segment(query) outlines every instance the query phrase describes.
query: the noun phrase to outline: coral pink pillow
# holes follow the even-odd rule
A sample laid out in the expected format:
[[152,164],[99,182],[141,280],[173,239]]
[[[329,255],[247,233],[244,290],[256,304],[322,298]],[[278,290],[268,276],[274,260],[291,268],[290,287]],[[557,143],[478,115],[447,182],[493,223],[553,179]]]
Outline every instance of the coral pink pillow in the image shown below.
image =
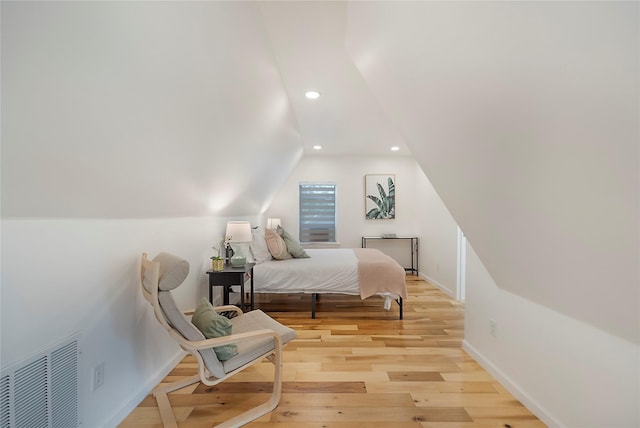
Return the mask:
[[285,242],[282,237],[272,230],[268,228],[265,232],[265,237],[268,249],[274,259],[278,260],[282,260],[291,259],[292,257],[288,251]]

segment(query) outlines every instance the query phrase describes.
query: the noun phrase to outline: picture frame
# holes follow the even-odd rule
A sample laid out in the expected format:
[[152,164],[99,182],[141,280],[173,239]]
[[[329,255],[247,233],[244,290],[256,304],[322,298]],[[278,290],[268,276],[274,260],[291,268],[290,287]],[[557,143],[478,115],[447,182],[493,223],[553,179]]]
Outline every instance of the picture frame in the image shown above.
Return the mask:
[[367,174],[365,177],[365,219],[394,219],[396,214],[395,193],[396,195],[396,183],[395,174]]

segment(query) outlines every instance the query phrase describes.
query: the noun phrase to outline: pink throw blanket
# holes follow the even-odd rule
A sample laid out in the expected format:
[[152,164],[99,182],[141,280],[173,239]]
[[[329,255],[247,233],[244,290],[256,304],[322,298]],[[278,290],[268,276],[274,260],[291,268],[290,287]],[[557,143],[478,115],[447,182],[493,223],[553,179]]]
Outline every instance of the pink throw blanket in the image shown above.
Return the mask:
[[406,278],[406,274],[404,268],[398,264],[395,260],[378,250],[369,248],[354,248],[353,250],[358,259],[358,266],[360,293],[362,300],[378,293],[392,293],[400,296],[404,299],[407,299]]

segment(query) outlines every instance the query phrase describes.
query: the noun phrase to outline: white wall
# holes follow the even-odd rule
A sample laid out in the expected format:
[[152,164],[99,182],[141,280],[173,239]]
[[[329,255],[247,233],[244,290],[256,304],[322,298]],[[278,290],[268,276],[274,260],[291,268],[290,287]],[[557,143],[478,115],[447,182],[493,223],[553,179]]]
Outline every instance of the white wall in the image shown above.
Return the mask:
[[[351,156],[339,157],[318,155],[304,157],[292,172],[264,216],[281,218],[283,227],[298,237],[299,222],[298,209],[298,187],[300,182],[332,182],[337,184],[337,239],[343,248],[361,247],[361,236],[379,236],[384,233],[395,233],[399,236],[418,236],[420,240],[420,273],[452,296],[456,294],[456,224],[415,160],[409,156]],[[396,174],[396,218],[391,220],[365,220],[364,179],[365,174]],[[380,243],[370,241],[372,245],[384,245],[388,251],[391,246],[392,256],[397,256],[400,262],[407,261],[401,257],[408,254],[410,248],[406,242],[399,243],[392,241]],[[403,247],[407,249],[403,254]]]
[[[3,367],[7,367],[47,348],[74,334],[80,334],[80,373],[81,421],[86,427],[113,426],[139,402],[170,368],[179,349],[157,323],[139,291],[139,261],[142,253],[147,252],[151,258],[162,250],[182,256],[190,262],[190,273],[184,284],[175,292],[178,305],[183,309],[192,308],[199,297],[208,295],[206,271],[210,266],[211,246],[216,238],[223,235],[225,222],[209,217],[194,218],[121,220],[85,219],[6,219],[2,221],[2,257],[1,358]],[[91,369],[101,361],[105,362],[105,385],[91,393]]]
[[[498,288],[472,248],[467,246],[467,300],[465,308],[465,335],[464,348],[518,398],[550,427],[595,428],[628,428],[640,426],[639,406],[640,386],[640,352],[637,345],[596,328],[590,325]],[[495,320],[497,328],[495,337],[490,334],[489,320]]]
[[457,296],[457,224],[422,170],[419,166],[416,170],[416,186],[414,204],[415,204],[417,229],[422,238],[420,267],[421,273],[429,282],[438,287],[452,297]]

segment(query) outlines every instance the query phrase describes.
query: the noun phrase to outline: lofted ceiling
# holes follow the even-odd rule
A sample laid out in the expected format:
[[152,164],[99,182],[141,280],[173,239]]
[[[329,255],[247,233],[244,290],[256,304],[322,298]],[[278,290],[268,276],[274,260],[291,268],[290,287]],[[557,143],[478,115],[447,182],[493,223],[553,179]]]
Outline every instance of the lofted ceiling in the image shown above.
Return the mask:
[[[2,216],[35,218],[133,218],[255,215],[263,212],[303,154],[314,155],[313,145],[321,145],[327,155],[389,154],[391,145],[401,149],[393,155],[411,155],[416,159],[500,287],[638,342],[638,178],[639,7],[637,2],[370,2],[1,2],[2,108]],[[564,284],[579,284],[582,294],[601,297],[583,302]],[[306,100],[303,94],[312,88],[322,94],[316,101]]]
[[[123,217],[215,215],[244,215],[262,212],[302,155],[411,155],[403,139],[345,51],[347,2],[2,2],[2,152],[2,214],[7,217]],[[303,94],[311,88],[322,93],[318,100],[307,100]],[[142,158],[151,157],[153,168],[140,168]]]
[[[387,113],[372,93],[345,49],[345,40],[347,28],[347,1],[323,2],[259,2],[260,7],[276,62],[297,121],[303,142],[305,155],[323,154],[336,155],[386,155],[392,153],[399,155],[410,155],[409,149]],[[322,95],[316,100],[305,99],[305,91],[316,90]],[[322,146],[322,151],[313,150],[314,145]],[[391,152],[391,146],[396,146],[399,150]]]

